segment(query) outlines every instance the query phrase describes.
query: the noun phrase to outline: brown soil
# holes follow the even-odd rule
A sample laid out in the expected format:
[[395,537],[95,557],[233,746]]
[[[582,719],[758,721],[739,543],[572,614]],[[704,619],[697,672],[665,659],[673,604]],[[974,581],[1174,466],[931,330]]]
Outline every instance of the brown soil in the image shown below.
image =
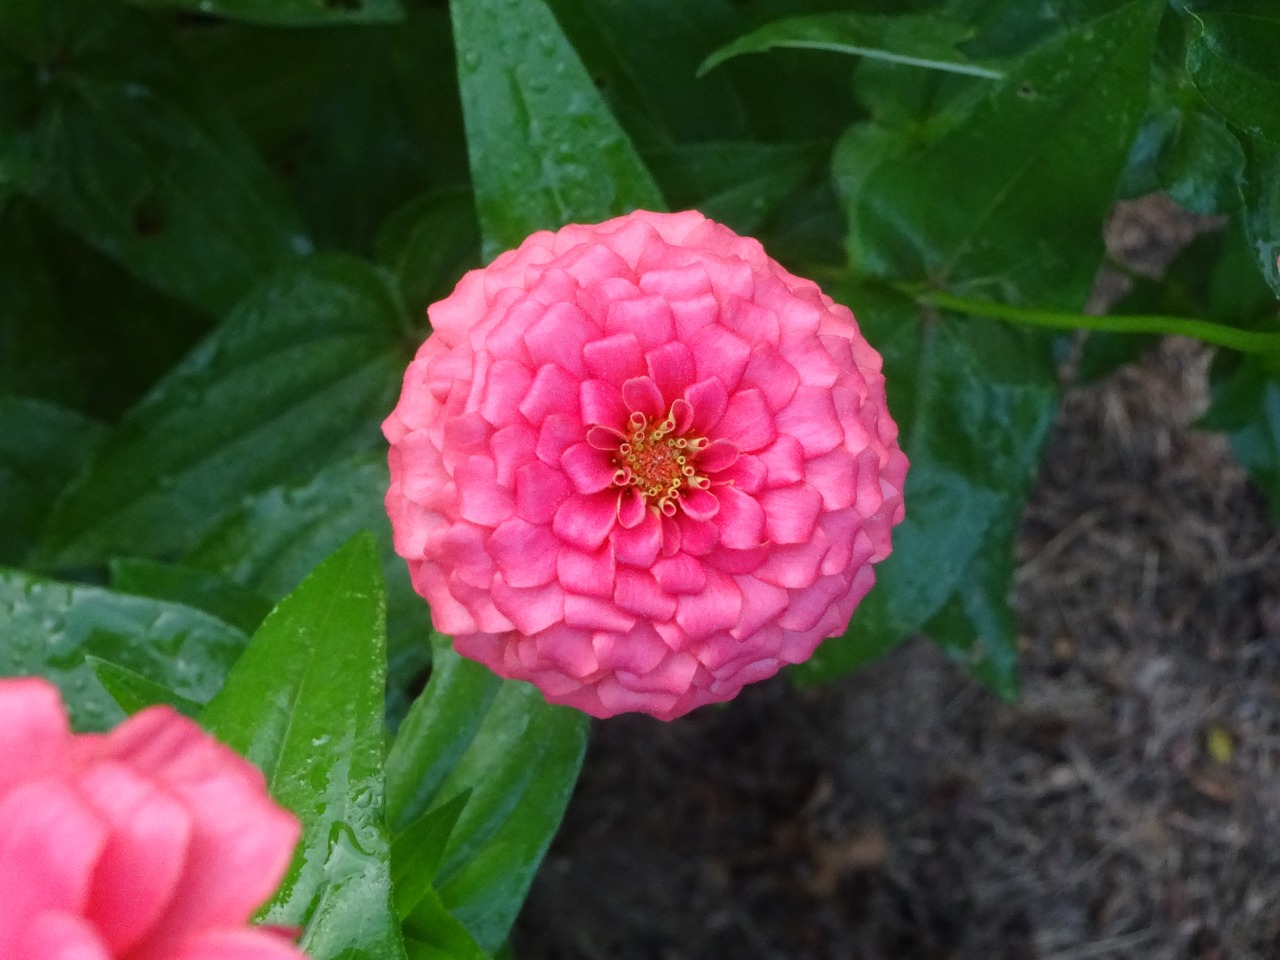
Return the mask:
[[1207,349],[1172,339],[1139,363],[1096,385],[1070,390],[1019,540],[1015,601],[1023,634],[1022,698],[1004,704],[928,643],[912,641],[878,664],[824,689],[797,691],[780,678],[748,690],[735,702],[668,724],[632,716],[597,724],[578,791],[532,891],[513,943],[520,960],[1129,960],[1273,960],[1280,957],[1280,545],[1260,497],[1235,465],[1223,439],[1190,426],[1206,404]]

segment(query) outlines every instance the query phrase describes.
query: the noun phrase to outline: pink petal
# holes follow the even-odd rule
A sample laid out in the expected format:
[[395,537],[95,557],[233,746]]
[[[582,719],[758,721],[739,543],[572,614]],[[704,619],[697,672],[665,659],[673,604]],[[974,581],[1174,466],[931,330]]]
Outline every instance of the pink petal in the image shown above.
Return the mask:
[[[490,588],[493,602],[498,611],[510,620],[515,629],[526,636],[536,635],[563,621],[565,592],[558,583],[554,582],[530,588],[513,588],[500,577],[494,580]],[[554,552],[551,556],[554,565]]]
[[746,494],[755,495],[763,489],[767,471],[760,459],[754,455],[745,455],[738,458],[734,463],[720,471],[716,476],[717,486],[721,484],[730,484]]
[[770,444],[778,434],[774,418],[770,411],[763,395],[758,389],[748,388],[737,392],[730,398],[726,412],[716,428],[716,435],[733,443],[742,452],[753,452]]
[[719,302],[712,293],[706,293],[684,299],[671,301],[670,306],[673,313],[678,337],[681,342],[692,343],[693,336],[702,329],[715,324],[719,314],[720,307]]
[[684,266],[650,270],[640,278],[640,289],[646,293],[658,295],[669,301],[685,300],[712,293],[711,283],[705,267],[699,263],[692,263]]
[[719,502],[715,494],[703,489],[695,488],[681,492],[680,505],[685,513],[694,520],[705,521],[712,519],[719,510]]
[[584,441],[575,444],[566,449],[561,458],[561,464],[574,489],[579,493],[586,494],[596,493],[609,487],[613,482],[618,469],[608,455]]
[[617,429],[626,430],[628,412],[618,387],[604,380],[583,380],[579,389],[583,422],[590,425],[601,425]]
[[572,492],[568,480],[562,472],[540,461],[535,461],[520,468],[515,474],[515,513],[522,519],[534,524],[549,524],[561,505]]
[[869,516],[877,511],[883,502],[885,491],[880,481],[878,456],[875,451],[868,449],[859,454],[857,461],[857,494],[855,507],[862,516]]
[[559,545],[557,539],[544,525],[531,523],[519,517],[512,517],[497,527],[488,541],[488,550],[496,562],[505,582],[511,586],[521,588],[534,587],[549,583],[556,578],[556,555]]
[[790,435],[782,434],[775,439],[774,443],[757,454],[766,471],[765,483],[772,487],[789,485],[803,480],[805,476],[805,455],[799,441]]
[[607,676],[595,686],[595,692],[603,708],[600,716],[612,716],[625,712],[633,711],[649,713],[660,716],[667,710],[674,708],[677,698],[673,695],[631,690],[625,686],[614,676]]
[[732,295],[724,299],[721,314],[721,323],[748,342],[756,345],[757,349],[776,347],[780,333],[778,319],[771,311],[764,309],[741,297]]
[[800,385],[800,377],[795,369],[776,348],[766,345],[755,349],[743,376],[743,384],[756,387],[764,393],[770,410],[775,414],[790,403]]
[[822,496],[816,489],[804,483],[786,487],[769,489],[760,494],[759,501],[766,515],[766,529],[769,539],[778,544],[791,544],[807,542],[812,538],[822,506]]
[[588,341],[598,336],[594,323],[579,307],[572,303],[561,301],[548,306],[538,320],[524,331],[524,341],[535,364],[556,364],[575,376],[580,378],[586,374],[586,368],[583,358],[583,349]]
[[815,627],[831,607],[836,598],[845,593],[847,589],[845,578],[837,576],[829,576],[821,578],[807,589],[793,593],[791,602],[779,617],[778,624],[785,630],[797,632],[805,632]]
[[680,551],[694,557],[702,557],[714,549],[718,542],[718,530],[715,524],[707,521],[695,519],[686,513],[680,512],[673,519],[680,532]]
[[103,755],[130,766],[139,775],[153,778],[184,802],[192,817],[192,830],[184,873],[169,905],[144,942],[130,954],[130,960],[159,960],[166,957],[192,932],[213,925],[244,924],[255,909],[274,893],[288,867],[301,831],[297,817],[270,801],[262,774],[251,764],[204,733],[195,723],[166,707],[152,707],[135,715],[107,735]]
[[719,530],[719,540],[726,547],[737,550],[749,549],[758,545],[763,541],[765,529],[765,512],[757,500],[743,493],[734,486],[722,486],[717,488],[720,503],[716,523]]
[[777,414],[777,427],[781,433],[795,437],[801,444],[807,457],[816,457],[828,452],[843,442],[844,434],[836,415],[830,390],[808,386],[801,386],[790,404]]
[[619,493],[618,506],[618,522],[622,527],[630,529],[639,526],[644,520],[649,511],[644,495],[634,486],[629,486]]
[[496,425],[508,423],[530,391],[533,379],[532,371],[523,364],[509,359],[501,359],[494,362],[486,376],[484,393],[479,408],[480,415],[489,422]]
[[23,960],[113,960],[115,954],[106,947],[89,922],[78,916],[62,912],[48,912],[40,915],[23,930],[12,952],[0,954],[7,959],[12,958]]
[[496,467],[491,457],[474,456],[461,463],[454,474],[459,498],[459,515],[464,519],[483,526],[495,526],[511,516],[516,508],[512,491],[497,486]]
[[583,356],[588,369],[593,376],[618,387],[627,379],[645,373],[645,363],[639,342],[633,333],[625,332],[593,341],[583,348]]
[[85,915],[95,923],[99,933],[113,952],[121,955],[137,944],[159,918],[177,888],[185,863],[192,829],[191,816],[176,798],[118,763],[104,762],[93,765],[77,782],[80,792],[90,801],[111,832],[97,865]]
[[622,399],[627,411],[639,412],[651,420],[659,419],[666,414],[666,404],[661,392],[653,380],[648,377],[638,377],[627,380],[622,386]]
[[707,575],[701,563],[689,556],[681,554],[673,557],[662,559],[653,565],[652,570],[654,577],[665,592],[675,594],[691,594],[703,590],[707,582]]
[[562,545],[556,556],[558,582],[565,590],[579,594],[607,597],[613,594],[616,561],[612,545],[607,545],[599,549],[589,552]]
[[762,581],[755,578],[739,577],[737,581],[743,598],[743,604],[739,619],[731,631],[736,640],[748,637],[760,630],[765,624],[773,622],[788,606],[791,596],[788,590]]
[[166,960],[307,960],[306,955],[296,946],[280,936],[262,930],[240,929],[209,930],[182,943]]
[[497,431],[491,439],[490,444],[495,466],[497,484],[510,489],[514,486],[516,471],[524,465],[533,461],[535,456],[537,434],[529,427],[523,423],[516,423]]
[[642,674],[621,670],[617,672],[618,681],[629,689],[645,692],[666,693],[679,696],[688,690],[698,669],[699,664],[697,659],[689,654],[676,652],[667,656],[657,668]]
[[668,620],[674,615],[676,608],[675,599],[662,590],[653,576],[646,572],[622,566],[617,572],[613,597],[618,607],[649,620]]
[[564,501],[556,510],[553,521],[553,529],[556,535],[568,543],[589,551],[594,550],[606,540],[614,527],[617,515],[617,495],[607,491],[594,494],[574,494]]
[[857,496],[858,466],[853,456],[842,446],[825,455],[811,459],[805,465],[805,480],[820,492],[825,510],[829,511],[840,510],[853,505]]
[[568,447],[583,438],[582,424],[574,417],[554,413],[547,416],[540,427],[535,452],[536,456],[545,463],[552,466],[558,466],[560,458]]
[[724,630],[730,630],[737,622],[743,606],[742,593],[737,584],[731,577],[717,571],[707,571],[706,587],[698,593],[680,595],[677,600],[676,622],[690,637],[699,638]]
[[772,545],[762,545],[753,548],[745,549],[733,549],[725,547],[712,551],[702,561],[711,568],[734,575],[751,573],[761,566],[769,555]]
[[552,413],[559,413],[563,415],[578,414],[579,379],[572,376],[560,366],[549,363],[540,367],[535,373],[527,394],[517,408],[530,424],[537,427]]
[[58,689],[47,681],[33,676],[0,680],[0,757],[5,758],[0,765],[0,797],[12,785],[26,779],[33,779],[48,771],[57,770],[61,765],[71,741],[66,714]]
[[718,439],[713,441],[697,455],[696,464],[698,472],[704,474],[714,474],[731,466],[739,458],[739,452],[736,446],[728,440]]
[[639,525],[629,528],[624,525],[615,529],[613,537],[618,562],[643,569],[649,568],[656,560],[662,547],[662,525],[653,511],[646,508],[644,516]]
[[664,397],[663,406],[667,406],[682,394],[692,384],[695,374],[695,364],[692,354],[686,345],[677,341],[670,341],[648,352],[645,357],[649,375],[656,384]]
[[610,304],[607,309],[605,328],[608,334],[631,332],[636,336],[643,349],[648,350],[667,342],[675,337],[675,321],[669,304],[665,299],[653,296],[642,296],[631,299],[618,300]]
[[13,947],[22,923],[44,911],[59,911],[81,914],[87,902],[94,869],[108,838],[107,828],[95,811],[68,784],[48,779],[22,783],[0,797],[0,926],[0,957],[19,959]]
[[614,603],[595,597],[584,596],[570,593],[565,597],[565,625],[585,630],[600,630],[620,632],[630,631],[636,622],[636,618],[620,609]]
[[585,678],[598,671],[600,667],[589,633],[567,626],[563,626],[547,631],[537,638],[537,650],[541,657],[575,678]]
[[697,331],[688,341],[695,358],[696,376],[699,381],[714,377],[720,380],[728,392],[736,390],[750,358],[751,348],[747,342],[718,324],[711,324]]
[[685,398],[694,409],[692,428],[700,435],[705,436],[722,418],[728,406],[728,393],[723,382],[713,377],[693,384],[685,390]]

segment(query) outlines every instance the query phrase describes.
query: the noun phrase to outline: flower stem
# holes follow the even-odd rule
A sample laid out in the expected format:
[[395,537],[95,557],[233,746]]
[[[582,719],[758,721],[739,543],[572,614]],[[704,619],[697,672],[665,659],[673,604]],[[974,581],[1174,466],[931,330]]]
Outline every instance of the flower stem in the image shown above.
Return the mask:
[[940,292],[917,291],[910,292],[916,302],[924,305],[1026,325],[1068,330],[1081,329],[1130,334],[1165,334],[1187,336],[1245,353],[1260,354],[1280,353],[1280,332],[1272,333],[1245,330],[1207,321],[1184,317],[1151,315],[1090,315],[1021,308],[988,301],[968,299]]

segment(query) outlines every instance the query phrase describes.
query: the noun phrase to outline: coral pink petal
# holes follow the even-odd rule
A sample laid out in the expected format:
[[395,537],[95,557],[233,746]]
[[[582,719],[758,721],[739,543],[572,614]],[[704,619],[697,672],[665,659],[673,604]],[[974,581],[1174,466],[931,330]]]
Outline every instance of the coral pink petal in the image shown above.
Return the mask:
[[725,414],[716,427],[716,436],[731,442],[742,452],[753,452],[771,444],[777,435],[777,429],[762,392],[753,387],[738,392],[731,397]]
[[641,375],[646,371],[644,356],[637,338],[631,332],[625,332],[593,341],[583,347],[583,356],[591,375],[618,388],[627,379]]
[[737,584],[731,577],[717,571],[708,571],[705,589],[697,593],[680,595],[675,621],[691,637],[696,639],[723,630],[729,630],[737,623],[743,604],[742,593]]
[[759,545],[763,541],[766,521],[765,512],[758,501],[731,486],[722,486],[717,488],[719,508],[715,521],[719,531],[719,540],[725,547],[738,550],[749,549]]
[[59,690],[47,681],[31,676],[0,681],[0,759],[0,797],[11,784],[36,777],[61,765],[71,738]]
[[685,392],[685,399],[693,408],[693,417],[692,428],[698,433],[705,436],[717,425],[727,409],[729,396],[724,383],[715,377],[692,384]]
[[104,754],[154,777],[187,804],[194,818],[185,871],[169,905],[147,940],[133,951],[130,960],[161,960],[189,933],[213,925],[239,925],[246,922],[253,911],[274,892],[292,858],[301,829],[296,817],[272,803],[265,793],[262,775],[255,767],[202,732],[195,724],[168,708],[156,707],[140,712],[109,734]]
[[663,344],[644,355],[650,376],[661,392],[664,399],[664,405],[669,405],[683,394],[693,381],[696,368],[692,353],[686,345],[677,341],[672,341]]
[[769,539],[780,544],[794,544],[807,542],[811,539],[822,508],[822,495],[812,487],[803,483],[787,487],[768,490],[761,494],[759,499],[766,516],[766,529]]
[[113,953],[122,954],[134,947],[156,922],[172,898],[184,870],[192,828],[191,816],[175,796],[115,761],[95,764],[78,779],[77,786],[112,831],[97,865],[86,911]]
[[555,534],[568,543],[586,550],[595,550],[603,543],[613,529],[617,518],[617,494],[607,491],[593,494],[576,494],[565,500],[555,512],[553,526]]
[[19,784],[0,798],[0,957],[14,957],[13,944],[20,922],[48,910],[80,914],[87,902],[94,868],[108,839],[107,827],[89,805],[67,784],[49,778]]
[[99,937],[91,924],[77,915],[61,912],[49,912],[40,915],[24,930],[12,953],[0,953],[2,957],[26,960],[112,960],[116,956]]
[[629,379],[622,386],[622,397],[627,410],[640,413],[651,420],[660,418],[667,408],[667,403],[655,381],[648,376]]
[[241,929],[210,930],[185,942],[165,960],[307,960],[306,955],[296,946],[281,936],[263,930]]
[[574,489],[580,494],[598,493],[611,485],[617,472],[617,468],[606,454],[584,440],[568,448],[561,457],[561,464]]

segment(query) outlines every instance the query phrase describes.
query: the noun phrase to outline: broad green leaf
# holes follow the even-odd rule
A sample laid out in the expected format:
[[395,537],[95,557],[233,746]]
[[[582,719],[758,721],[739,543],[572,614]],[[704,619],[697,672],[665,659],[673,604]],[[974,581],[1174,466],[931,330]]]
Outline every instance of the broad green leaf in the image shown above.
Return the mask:
[[668,0],[633,0],[605,3],[594,0],[549,0],[548,4],[594,80],[641,146],[740,138],[750,134],[750,110],[761,106],[749,96],[755,92],[735,82],[730,73],[694,79],[707,51],[723,43],[743,29],[743,17],[729,0],[702,0],[696,3],[673,3]]
[[490,954],[480,948],[465,926],[449,912],[439,894],[430,887],[419,902],[414,912],[405,924],[406,950],[410,960],[489,960]]
[[422,814],[465,793],[469,796],[449,839],[435,885],[444,906],[466,928],[482,950],[494,952],[504,941],[566,806],[584,754],[588,723],[585,715],[568,708],[548,705],[536,688],[521,682],[502,680],[477,663],[460,658],[444,640],[435,647],[431,681],[401,726],[387,760],[388,820],[394,830],[403,830]]
[[1280,8],[1271,0],[1232,0],[1228,3],[1198,0],[1185,5],[1191,20],[1192,39],[1187,47],[1186,64],[1190,76],[1207,101],[1229,121],[1250,135],[1280,146],[1280,64],[1275,53],[1280,47]]
[[202,710],[203,704],[178,695],[164,686],[148,679],[135,671],[91,655],[87,655],[85,661],[103,687],[123,710],[130,715],[153,705],[169,705],[185,715],[194,718]]
[[645,156],[664,191],[677,209],[693,208],[745,235],[756,236],[784,202],[805,184],[829,152],[831,146],[818,143],[767,144],[744,142],[701,143],[653,151]]
[[[876,567],[877,583],[855,612],[844,636],[824,642],[812,659],[794,669],[803,682],[831,679],[879,655],[943,612],[936,638],[946,649],[961,653],[981,678],[1006,684],[1013,657],[1012,638],[997,602],[1008,590],[1012,548],[1011,535],[1030,489],[1056,408],[1058,390],[1047,339],[1014,327],[948,314],[922,321],[913,304],[868,286],[841,294],[855,310],[866,335],[884,353],[889,405],[901,429],[903,447],[911,462],[905,490],[906,518],[893,532],[893,553]],[[969,649],[981,643],[986,656],[968,661]]]
[[663,210],[665,203],[648,170],[613,116],[543,0],[451,0],[462,104],[473,180],[486,261],[504,249],[515,247],[536,229],[554,229],[571,222],[595,222],[639,208]]
[[0,138],[19,159],[13,162],[25,172],[17,186],[50,210],[65,225],[148,282],[211,313],[220,315],[273,266],[309,246],[273,179],[240,132],[199,83],[156,18],[117,5],[85,0],[50,0],[35,36],[23,36],[0,18],[0,45],[21,61],[18,71],[0,71],[27,103],[27,109],[0,128]]
[[81,730],[106,730],[124,717],[120,709],[96,679],[85,659],[88,654],[129,669],[193,701],[208,701],[219,688],[231,664],[243,649],[246,638],[242,632],[200,611],[176,604],[119,594],[101,588],[60,583],[18,571],[0,570],[0,676],[35,674],[58,684],[68,705],[74,727]]
[[433,192],[417,198],[398,211],[384,224],[376,243],[377,259],[395,274],[410,315],[420,326],[426,326],[425,313],[427,306],[448,295],[466,270],[479,266],[479,236],[473,196],[463,191]]
[[397,0],[129,0],[137,6],[160,9],[170,9],[257,23],[290,27],[314,25],[319,26],[348,23],[387,23],[403,19],[404,14]]
[[313,477],[296,485],[275,487],[248,498],[226,516],[185,558],[185,564],[211,571],[275,600],[286,596],[318,563],[364,529],[375,533],[387,588],[387,617],[393,702],[389,705],[393,718],[402,714],[409,704],[400,702],[400,691],[413,680],[429,658],[429,612],[410,584],[406,563],[394,554],[390,527],[383,504],[389,480],[385,454],[380,452],[345,460],[317,471]]
[[383,588],[374,541],[367,535],[357,537],[318,567],[262,624],[219,693],[199,716],[203,725],[258,766],[266,776],[271,794],[303,820],[303,837],[297,856],[277,895],[262,912],[264,922],[306,927],[301,945],[314,960],[392,960],[406,956],[392,904],[389,846],[383,819],[384,798],[382,713],[385,664]]
[[57,566],[99,563],[113,555],[153,556],[190,548],[245,496],[297,481],[346,456],[382,446],[377,425],[393,405],[406,357],[400,304],[384,276],[360,261],[327,255],[300,262],[280,271],[237,307],[224,324],[161,381],[112,433],[87,472],[69,488],[55,509],[40,561]]
[[956,48],[972,37],[971,27],[941,19],[937,14],[902,14],[890,16],[852,13],[834,13],[790,18],[768,24],[715,51],[704,62],[699,71],[700,76],[732,57],[783,47],[833,51],[929,69],[995,79],[1001,74],[990,67],[972,62]]
[[1276,263],[1280,253],[1280,146],[1258,142],[1249,145],[1247,165],[1241,187],[1243,200],[1245,228],[1256,258],[1257,267],[1276,295],[1280,298],[1280,266]]
[[176,602],[205,611],[249,634],[256,630],[271,608],[271,603],[261,595],[215,573],[193,567],[168,564],[141,558],[117,558],[109,564],[111,587],[118,592]]
[[965,118],[922,146],[887,133],[868,135],[867,128],[855,128],[838,149],[834,167],[850,221],[849,257],[857,270],[886,277],[991,287],[1000,299],[1076,309],[1083,303],[1103,251],[1100,225],[1110,205],[1145,103],[1155,23],[1164,3],[1141,0],[1041,44],[1014,65]]
[[391,848],[392,878],[394,885],[396,910],[402,921],[408,917],[433,888],[434,881],[444,855],[448,839],[470,795],[465,791],[441,805],[424,813],[395,837]]
[[36,539],[45,516],[63,488],[82,468],[108,432],[104,425],[73,412],[38,400],[0,396],[0,564],[17,564],[28,554]]

